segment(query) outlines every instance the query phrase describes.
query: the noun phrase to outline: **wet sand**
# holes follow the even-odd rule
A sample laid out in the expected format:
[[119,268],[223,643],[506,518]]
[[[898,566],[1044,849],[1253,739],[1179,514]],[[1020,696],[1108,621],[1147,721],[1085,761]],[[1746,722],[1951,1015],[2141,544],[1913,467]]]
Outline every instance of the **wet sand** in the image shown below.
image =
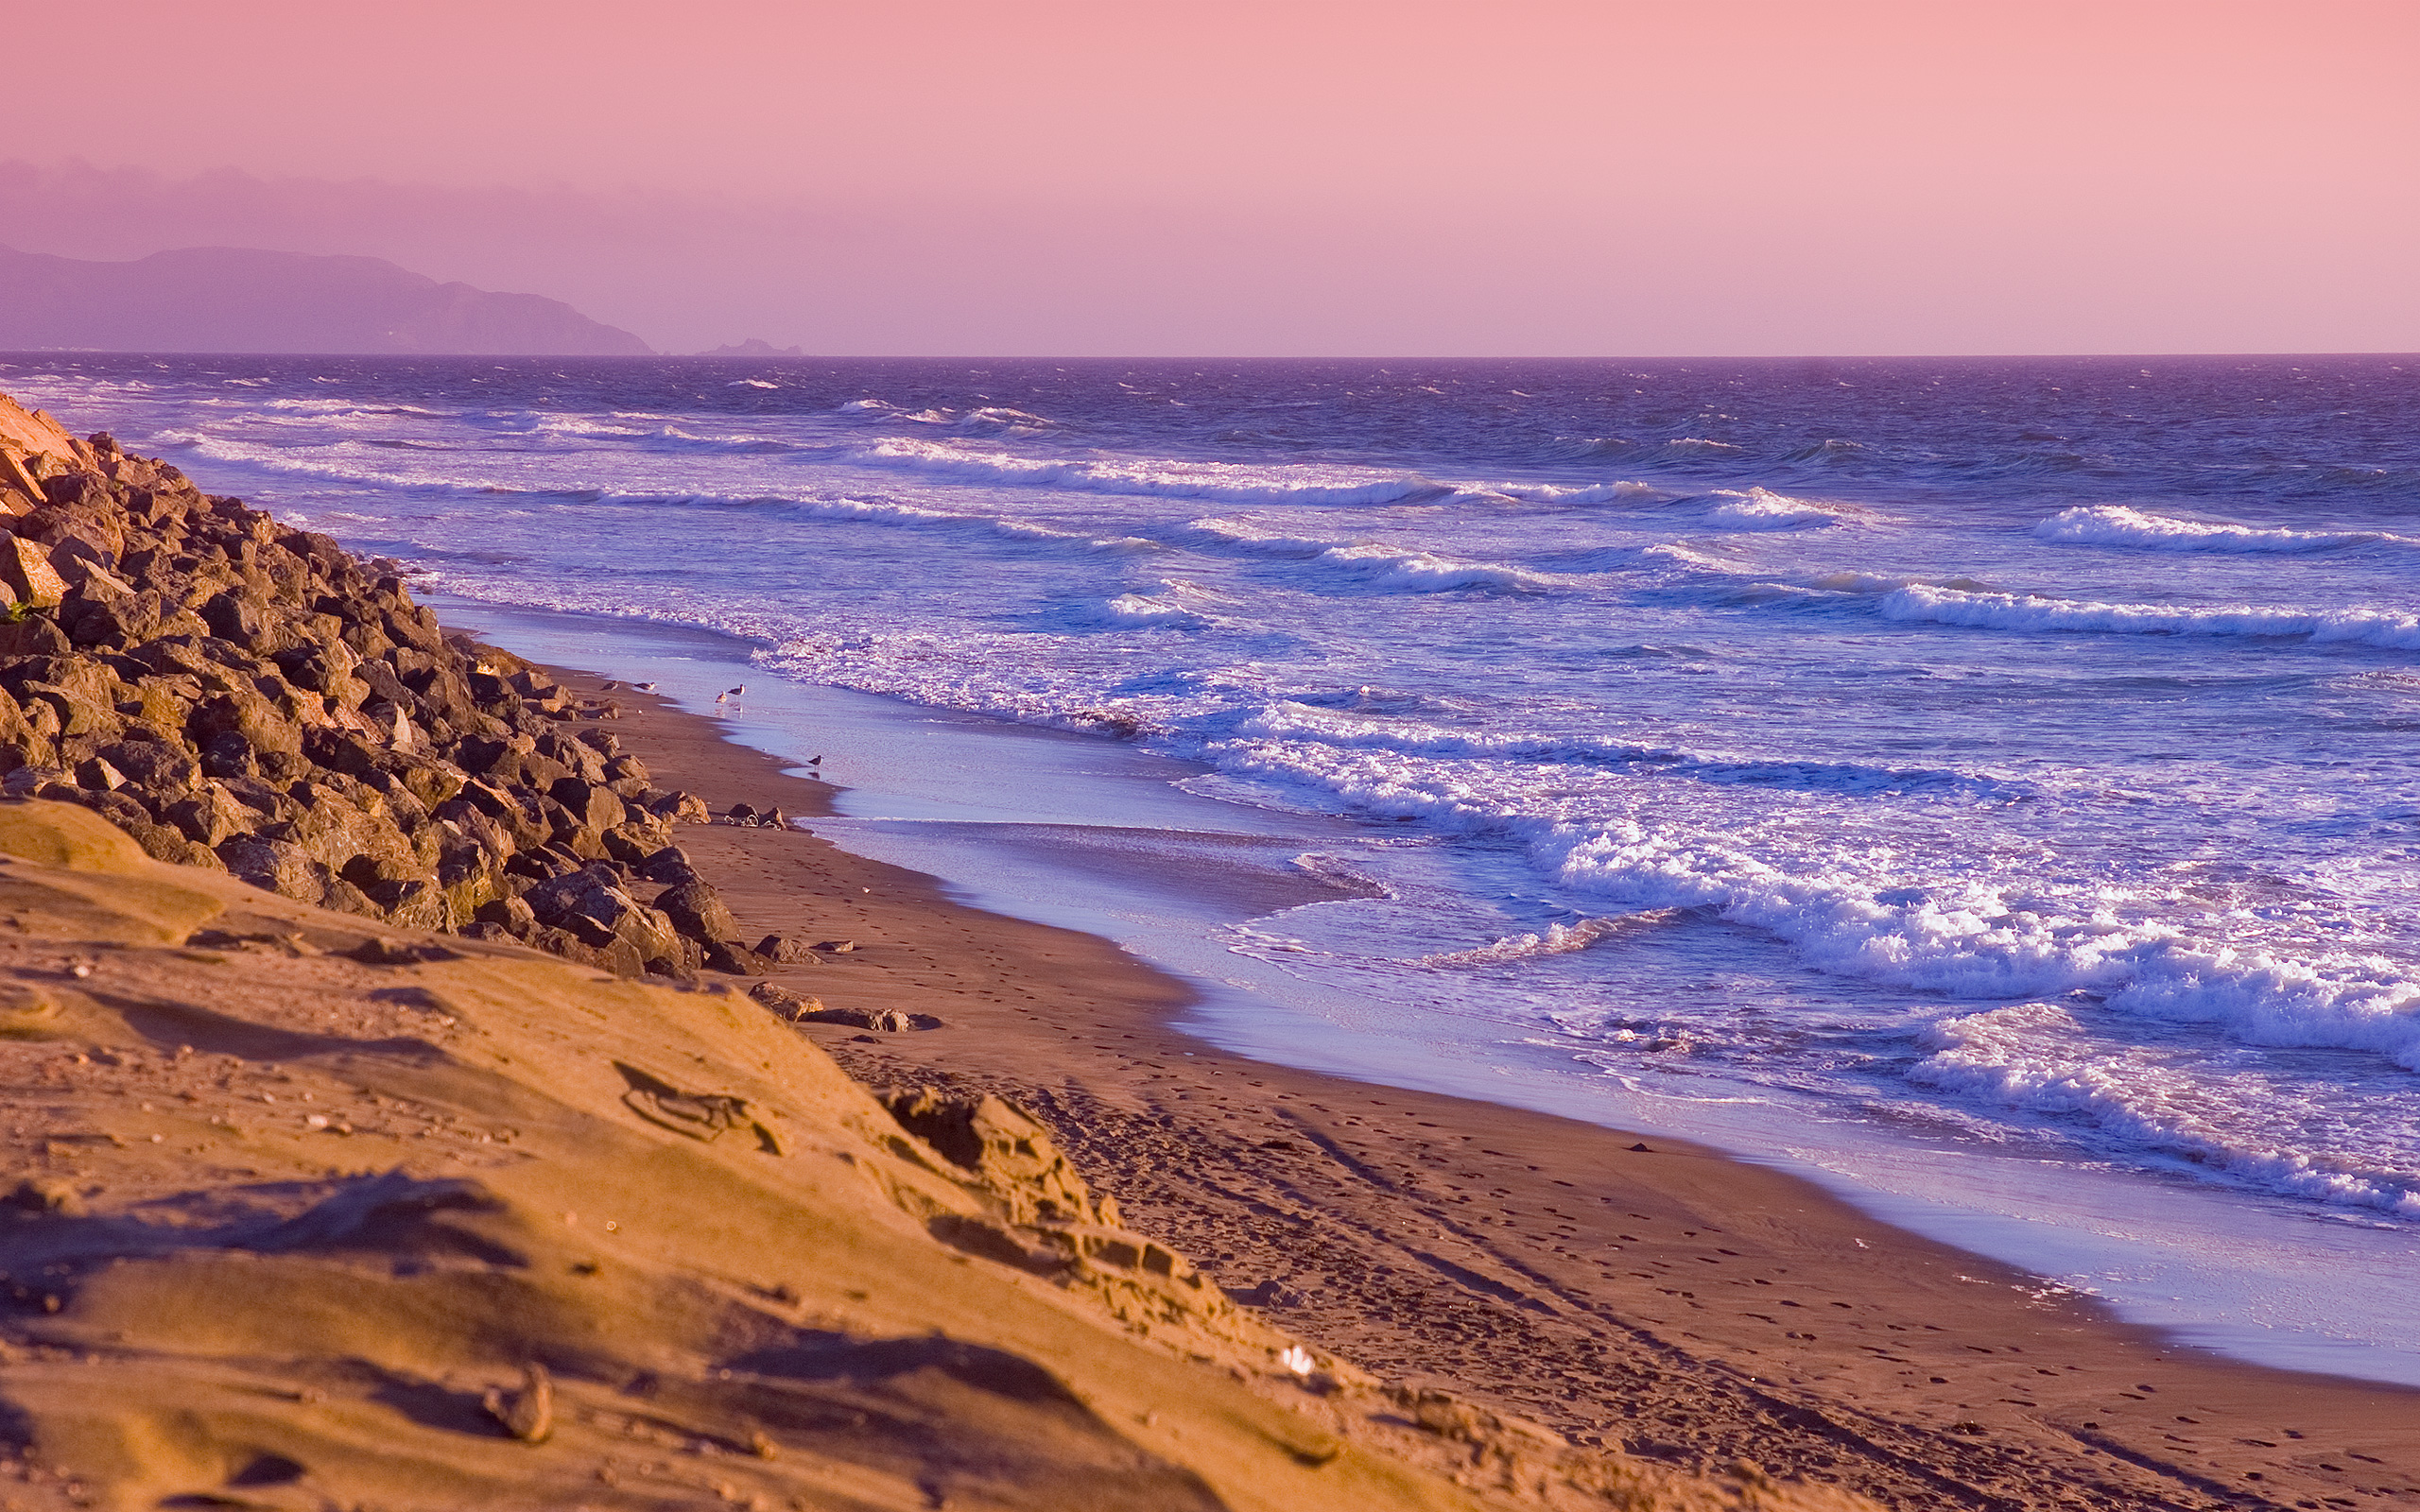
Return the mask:
[[[1442,1386],[1543,1421],[1573,1437],[1693,1469],[1747,1460],[1907,1507],[2322,1507],[2420,1498],[2420,1391],[2256,1367],[2178,1346],[2022,1273],[1880,1224],[1801,1179],[1702,1148],[1475,1101],[1366,1085],[1232,1056],[1170,1026],[1192,993],[1099,938],[959,906],[935,879],[848,854],[806,833],[719,825],[683,829],[680,840],[749,931],[854,940],[856,949],[774,978],[834,1007],[897,1008],[942,1018],[942,1029],[886,1036],[819,1023],[801,1028],[864,1082],[998,1091],[1052,1125],[1094,1185],[1118,1198],[1134,1228],[1168,1241],[1290,1330],[1392,1379]],[[828,812],[831,787],[787,775],[781,761],[722,740],[716,723],[582,673],[557,668],[567,684],[620,702],[622,741],[668,786],[809,817]]]

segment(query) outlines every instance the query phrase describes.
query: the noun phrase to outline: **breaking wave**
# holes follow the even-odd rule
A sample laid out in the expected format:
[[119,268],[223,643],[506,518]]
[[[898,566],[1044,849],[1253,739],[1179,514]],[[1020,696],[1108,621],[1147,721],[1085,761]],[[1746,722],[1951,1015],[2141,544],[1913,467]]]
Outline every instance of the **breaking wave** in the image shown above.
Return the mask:
[[2360,644],[2395,650],[2420,650],[2420,613],[2371,609],[2308,610],[2247,607],[2187,608],[2068,600],[2003,593],[1976,593],[1912,583],[1891,593],[1881,600],[1880,612],[1892,619],[1998,629],[2237,637],[2306,637],[2314,642]]
[[860,465],[908,470],[1007,484],[1107,493],[1266,505],[1361,505],[1396,503],[1448,495],[1452,489],[1416,474],[1377,472],[1374,470],[1166,460],[1052,459],[975,450],[942,442],[892,438],[851,452],[849,459]]
[[2417,541],[2382,532],[2322,532],[2204,523],[2152,514],[2121,505],[2069,508],[2034,525],[2033,534],[2044,540],[2063,543],[2118,546],[2164,551],[2261,554],[2301,554],[2385,541],[2420,544]]

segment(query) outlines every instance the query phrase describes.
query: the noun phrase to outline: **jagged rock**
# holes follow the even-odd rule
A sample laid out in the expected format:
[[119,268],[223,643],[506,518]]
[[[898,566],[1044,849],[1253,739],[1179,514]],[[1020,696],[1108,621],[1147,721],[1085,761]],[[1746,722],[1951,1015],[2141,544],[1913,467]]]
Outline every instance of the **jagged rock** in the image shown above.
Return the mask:
[[526,898],[514,896],[494,901],[481,906],[475,915],[476,920],[497,925],[514,939],[528,940],[541,926]]
[[767,975],[772,967],[746,946],[729,938],[703,941],[702,950],[704,965],[713,970],[734,975],[757,976]]
[[550,796],[587,829],[599,833],[618,827],[625,820],[625,806],[622,798],[600,783],[592,783],[577,777],[566,776],[552,782],[548,790]]
[[215,849],[230,873],[262,889],[309,903],[318,903],[327,891],[327,871],[300,845],[257,834],[245,834],[230,839]]
[[39,544],[21,536],[10,536],[0,541],[0,589],[5,589],[16,603],[43,609],[57,607],[66,596],[69,586],[48,560],[48,557]]
[[[0,656],[45,656],[65,655],[75,648],[71,638],[51,619],[40,614],[32,614],[17,620],[0,619]],[[0,592],[16,592],[14,588],[0,578]]]
[[819,963],[821,958],[812,945],[800,936],[774,934],[764,936],[753,948],[758,955],[777,965],[788,966]]
[[666,913],[679,933],[706,943],[736,941],[740,933],[735,919],[712,885],[694,877],[674,886],[656,898],[655,906]]
[[258,822],[258,816],[236,801],[220,783],[211,782],[199,789],[194,795],[170,805],[163,816],[164,821],[173,825],[190,840],[213,849],[233,835],[246,832]]
[[16,608],[0,616],[0,770],[11,796],[50,795],[100,812],[160,858],[228,869],[268,890],[421,928],[493,928],[621,971],[693,972],[704,953],[663,914],[630,898],[611,873],[577,885],[621,899],[545,923],[514,893],[566,882],[596,864],[632,868],[667,850],[671,819],[707,817],[694,798],[654,792],[611,734],[563,723],[583,707],[539,668],[443,630],[388,561],[359,563],[328,536],[285,528],[233,498],[202,496],[175,467],[129,455],[105,434],[25,458],[0,448],[0,595]]
[[692,867],[688,854],[677,847],[667,846],[649,854],[638,868],[637,875],[648,881],[673,885],[696,880],[698,875]]

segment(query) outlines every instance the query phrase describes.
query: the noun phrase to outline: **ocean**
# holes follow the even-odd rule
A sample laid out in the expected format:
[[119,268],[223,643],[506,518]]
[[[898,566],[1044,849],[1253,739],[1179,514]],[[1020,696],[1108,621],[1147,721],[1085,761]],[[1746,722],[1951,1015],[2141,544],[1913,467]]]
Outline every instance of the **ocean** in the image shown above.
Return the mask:
[[[2420,357],[1508,362],[1138,362],[35,356],[0,359],[0,388],[421,575],[423,589],[581,660],[566,613],[635,656],[713,631],[748,668],[769,739],[809,743],[871,695],[960,730],[987,719],[1115,739],[1119,782],[1167,788],[1171,830],[1259,835],[1332,901],[1159,915],[1129,941],[1199,980],[1257,1050],[1680,1132],[1814,1171],[1916,1228],[1911,1207],[1991,1212],[1941,1228],[2243,1353],[2243,1325],[2342,1345],[2325,1367],[2420,1381],[2420,1333],[2402,1313],[2420,1228]],[[942,869],[980,854],[908,833],[912,823],[1002,819],[940,787],[863,811],[857,842]],[[1089,809],[1062,792],[1032,799],[1080,872]],[[1048,784],[1062,744],[998,764]],[[2292,1306],[2272,1295],[2299,1273],[2318,1290]]]

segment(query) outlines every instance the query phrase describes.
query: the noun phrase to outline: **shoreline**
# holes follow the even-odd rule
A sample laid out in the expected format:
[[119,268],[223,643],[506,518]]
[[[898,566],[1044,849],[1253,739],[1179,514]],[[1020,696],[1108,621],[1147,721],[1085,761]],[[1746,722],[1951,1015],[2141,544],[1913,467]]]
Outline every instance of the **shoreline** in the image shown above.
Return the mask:
[[[1253,947],[1301,927],[1334,934],[1316,915],[1355,902],[1320,884],[1358,884],[1365,852],[1379,862],[1395,840],[1387,827],[1196,792],[1186,775],[1215,769],[1097,736],[757,674],[749,642],[708,628],[501,606],[441,594],[436,605],[455,620],[550,662],[596,664],[659,686],[738,745],[800,761],[821,751],[839,786],[818,832],[851,852],[944,879],[953,898],[973,907],[1102,936],[1200,994],[1175,1020],[1184,1032],[1246,1058],[1697,1143],[1809,1181],[1874,1219],[2100,1299],[2121,1319],[2174,1343],[2269,1369],[2420,1387],[2420,1338],[2400,1300],[2420,1254],[2408,1232],[2347,1222],[2213,1183],[2032,1151],[1945,1140],[1740,1082],[1709,1087],[1700,1078],[1633,1081],[1574,1053],[1590,1042],[1466,1010],[1444,979],[1432,999],[1359,999],[1348,981],[1296,971],[1291,954]],[[727,702],[715,696],[744,680],[747,696]]]
[[[838,1006],[934,1013],[942,1030],[881,1037],[821,1023],[803,1029],[862,1081],[1005,1092],[1050,1125],[1095,1184],[1118,1198],[1136,1227],[1177,1245],[1233,1292],[1321,1346],[1412,1384],[1436,1384],[1543,1421],[1569,1435],[1690,1469],[1743,1458],[1904,1505],[2284,1505],[2360,1492],[2420,1494],[2420,1391],[2238,1363],[2182,1344],[2013,1268],[1886,1225],[1797,1177],[1661,1136],[1640,1137],[1542,1113],[1301,1071],[1227,1052],[1176,1026],[1194,991],[1098,937],[971,908],[933,878],[853,854],[809,833],[713,825],[681,840],[750,931],[855,936],[859,949],[772,979]],[[715,721],[577,669],[554,668],[569,688],[622,703],[625,747],[720,812],[738,801],[828,816],[835,789],[726,737]]]

